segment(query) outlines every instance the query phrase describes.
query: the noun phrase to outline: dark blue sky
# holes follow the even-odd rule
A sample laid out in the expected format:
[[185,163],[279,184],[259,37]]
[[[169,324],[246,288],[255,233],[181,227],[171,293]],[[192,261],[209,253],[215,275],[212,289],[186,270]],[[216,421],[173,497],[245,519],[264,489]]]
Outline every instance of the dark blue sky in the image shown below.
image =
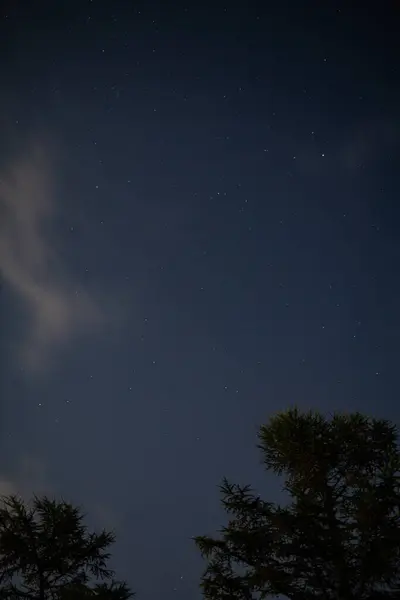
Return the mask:
[[225,521],[218,504],[218,485],[224,475],[255,486],[272,499],[280,498],[278,484],[263,474],[255,445],[257,427],[276,411],[294,404],[326,410],[357,410],[398,419],[400,205],[399,162],[400,105],[398,55],[399,10],[390,2],[350,9],[347,2],[225,3],[110,2],[3,2],[0,29],[1,82],[0,101],[0,182],[1,357],[0,486],[2,491],[49,492],[85,505],[93,523],[117,528],[118,541],[113,559],[120,577],[126,577],[143,600],[197,598],[202,565],[190,537],[214,531]]

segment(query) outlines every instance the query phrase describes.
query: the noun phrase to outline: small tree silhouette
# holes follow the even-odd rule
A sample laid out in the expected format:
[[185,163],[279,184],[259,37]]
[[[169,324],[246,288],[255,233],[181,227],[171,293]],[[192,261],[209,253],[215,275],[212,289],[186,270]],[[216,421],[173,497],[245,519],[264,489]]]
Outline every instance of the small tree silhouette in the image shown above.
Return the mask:
[[63,501],[57,502],[46,497],[40,498],[35,496],[32,503],[27,504],[15,495],[3,497],[0,512],[0,600],[76,600],[94,598],[101,600],[127,600],[134,595],[125,582],[115,582],[113,571],[106,566],[110,557],[109,546],[116,540],[112,532],[91,533],[83,523],[84,516],[79,508]]

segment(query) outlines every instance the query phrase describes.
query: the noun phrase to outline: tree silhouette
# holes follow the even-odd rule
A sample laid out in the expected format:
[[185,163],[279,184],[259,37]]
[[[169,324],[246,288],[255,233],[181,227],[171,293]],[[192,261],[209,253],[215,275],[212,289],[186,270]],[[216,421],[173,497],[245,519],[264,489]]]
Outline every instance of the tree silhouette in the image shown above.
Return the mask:
[[218,539],[206,536],[195,538],[196,545],[208,562],[202,581],[203,593],[208,600],[251,599],[282,596],[295,600],[386,600],[400,598],[400,464],[397,428],[388,421],[369,418],[360,414],[335,414],[329,419],[316,412],[301,413],[295,408],[272,417],[259,431],[260,447],[266,469],[282,477],[289,502],[284,506],[268,502],[252,492],[251,488],[230,483],[225,479],[222,486],[222,505],[231,518]]
[[0,512],[0,600],[90,600],[95,598],[101,600],[127,600],[134,595],[125,582],[115,582],[113,571],[106,566],[110,556],[109,547],[115,540],[113,533],[104,531],[100,533],[89,532],[83,522],[84,516],[79,509],[63,501],[57,502],[46,497],[40,498],[35,496],[32,503],[27,504],[15,495],[3,497]]

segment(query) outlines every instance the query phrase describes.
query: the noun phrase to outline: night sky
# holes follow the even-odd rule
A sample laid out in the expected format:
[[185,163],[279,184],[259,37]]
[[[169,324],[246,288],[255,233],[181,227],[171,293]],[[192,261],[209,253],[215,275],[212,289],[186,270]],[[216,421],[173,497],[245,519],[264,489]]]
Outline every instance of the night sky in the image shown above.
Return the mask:
[[214,532],[224,523],[217,488],[224,475],[240,483],[251,483],[270,500],[280,499],[279,485],[261,470],[256,430],[272,413],[294,404],[327,412],[346,408],[397,420],[400,324],[400,184],[399,180],[400,80],[396,43],[400,22],[396,2],[365,3],[296,1],[234,3],[99,1],[1,2],[0,49],[0,346],[1,365],[0,426],[0,492],[47,493],[84,505],[90,523],[117,529],[113,563],[119,577],[127,579],[142,600],[199,598],[198,583],[203,565],[190,536]]

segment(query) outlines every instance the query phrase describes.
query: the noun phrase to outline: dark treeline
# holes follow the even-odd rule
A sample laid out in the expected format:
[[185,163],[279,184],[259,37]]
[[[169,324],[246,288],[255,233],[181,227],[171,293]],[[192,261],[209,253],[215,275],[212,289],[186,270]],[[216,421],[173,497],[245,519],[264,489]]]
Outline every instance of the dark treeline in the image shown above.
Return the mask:
[[[242,485],[224,480],[221,487],[222,504],[227,514],[227,522],[216,537],[202,536],[195,538],[195,543],[207,563],[200,583],[205,600],[248,600],[280,596],[295,600],[383,600],[400,599],[400,458],[397,427],[388,421],[370,418],[359,413],[347,414],[336,413],[328,418],[317,412],[300,412],[296,408],[274,415],[259,431],[259,445],[265,469],[281,477],[288,501],[283,506],[258,496],[249,485]],[[3,497],[0,512],[0,600],[88,600],[94,596],[100,600],[127,600],[135,594],[125,582],[118,581],[108,565],[114,534],[105,530],[97,533],[87,530],[81,510],[65,502],[36,497],[29,503],[15,496]]]

